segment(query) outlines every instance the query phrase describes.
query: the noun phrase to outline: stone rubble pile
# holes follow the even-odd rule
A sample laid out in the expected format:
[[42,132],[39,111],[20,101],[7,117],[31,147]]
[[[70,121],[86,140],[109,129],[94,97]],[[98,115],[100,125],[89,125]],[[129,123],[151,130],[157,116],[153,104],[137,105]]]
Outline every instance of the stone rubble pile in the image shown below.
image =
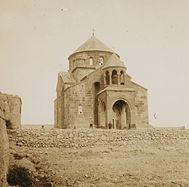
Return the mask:
[[77,148],[97,145],[100,144],[120,143],[127,144],[134,142],[136,143],[140,141],[156,142],[171,141],[173,142],[178,140],[176,139],[189,140],[189,130],[179,129],[171,129],[165,128],[161,129],[151,128],[147,129],[125,130],[119,130],[87,129],[47,129],[23,129],[9,130],[8,134],[9,136],[9,140],[14,143],[18,146],[22,146],[40,148],[48,148],[52,147],[63,148]]

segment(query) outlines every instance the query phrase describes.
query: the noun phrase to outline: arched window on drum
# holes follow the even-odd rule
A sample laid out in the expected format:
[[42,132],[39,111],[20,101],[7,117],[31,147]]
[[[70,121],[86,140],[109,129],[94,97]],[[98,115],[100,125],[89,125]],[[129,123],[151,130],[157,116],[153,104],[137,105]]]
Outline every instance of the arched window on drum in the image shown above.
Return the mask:
[[114,70],[112,72],[112,84],[118,84],[118,77],[117,72],[118,71]]
[[110,75],[108,71],[107,70],[105,75],[106,85],[110,85]]
[[125,75],[124,71],[121,71],[120,74],[120,83],[121,85],[125,85]]
[[91,56],[89,59],[89,64],[92,65],[93,65],[93,58]]

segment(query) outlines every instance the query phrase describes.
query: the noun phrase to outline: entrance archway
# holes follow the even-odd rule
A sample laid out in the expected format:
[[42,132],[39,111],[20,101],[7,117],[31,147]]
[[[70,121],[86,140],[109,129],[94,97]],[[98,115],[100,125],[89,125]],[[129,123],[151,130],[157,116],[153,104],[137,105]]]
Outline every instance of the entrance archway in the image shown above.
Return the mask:
[[119,129],[124,129],[124,128],[128,129],[130,128],[131,118],[131,114],[130,109],[128,103],[123,100],[117,100],[113,105],[113,124],[114,128]]

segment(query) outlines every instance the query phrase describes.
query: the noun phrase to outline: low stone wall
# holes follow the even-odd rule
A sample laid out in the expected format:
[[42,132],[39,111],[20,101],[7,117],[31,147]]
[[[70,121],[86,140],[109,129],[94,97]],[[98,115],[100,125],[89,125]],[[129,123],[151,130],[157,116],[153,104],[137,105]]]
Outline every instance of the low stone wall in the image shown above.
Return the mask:
[[9,159],[9,147],[8,138],[6,130],[5,120],[3,120],[0,116],[0,185],[1,187],[5,187],[7,183],[6,180],[6,176],[8,171]]
[[152,129],[128,130],[114,130],[92,129],[34,129],[27,129],[9,130],[9,137],[10,141],[18,146],[23,146],[40,148],[45,147],[45,148],[52,147],[75,148],[91,146],[103,144],[112,144],[116,143],[127,144],[133,143],[133,141],[136,145],[138,141],[144,141],[152,143],[156,142],[160,143],[166,141],[172,141],[173,144],[178,139],[189,139],[189,130],[175,129],[158,129],[150,128]]

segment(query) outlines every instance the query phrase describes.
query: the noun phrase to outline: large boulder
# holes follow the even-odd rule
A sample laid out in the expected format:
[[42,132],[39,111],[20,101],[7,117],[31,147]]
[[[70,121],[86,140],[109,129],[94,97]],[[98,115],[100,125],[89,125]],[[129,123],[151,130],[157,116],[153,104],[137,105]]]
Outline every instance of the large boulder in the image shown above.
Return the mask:
[[0,187],[6,187],[7,185],[6,174],[7,176],[9,161],[9,144],[7,132],[6,127],[6,123],[4,119],[0,116]]

